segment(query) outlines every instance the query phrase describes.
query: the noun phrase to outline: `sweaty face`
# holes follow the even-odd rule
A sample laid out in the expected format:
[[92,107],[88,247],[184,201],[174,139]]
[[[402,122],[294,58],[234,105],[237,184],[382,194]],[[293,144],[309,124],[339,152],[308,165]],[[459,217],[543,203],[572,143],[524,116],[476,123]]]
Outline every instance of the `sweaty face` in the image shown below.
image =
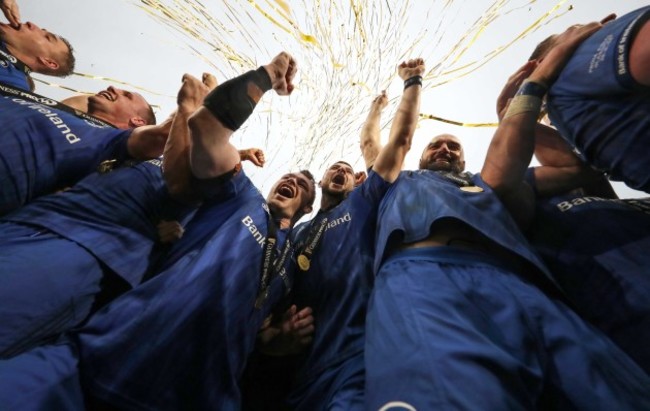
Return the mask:
[[294,215],[305,207],[310,205],[310,201],[313,197],[314,193],[313,183],[303,173],[289,173],[281,177],[272,188],[267,200],[270,208],[286,217],[293,218]]
[[65,56],[69,53],[69,48],[59,36],[39,27],[35,23],[27,22],[16,28],[0,23],[0,32],[2,37],[7,44],[9,51],[16,55],[19,59],[26,59],[25,56],[41,57],[54,59],[60,64],[65,60]]
[[89,114],[97,116],[115,124],[116,126],[124,128],[120,126],[126,123],[129,128],[129,120],[135,117],[146,118],[146,114],[150,109],[145,99],[139,94],[115,88],[111,86],[88,99],[88,110]]
[[455,137],[451,135],[441,135],[433,138],[423,152],[420,162],[419,168],[435,171],[444,171],[461,172],[465,169],[464,153],[460,141]]
[[354,170],[347,163],[337,162],[328,168],[323,177],[320,183],[323,192],[329,194],[347,194],[353,190],[355,181]]

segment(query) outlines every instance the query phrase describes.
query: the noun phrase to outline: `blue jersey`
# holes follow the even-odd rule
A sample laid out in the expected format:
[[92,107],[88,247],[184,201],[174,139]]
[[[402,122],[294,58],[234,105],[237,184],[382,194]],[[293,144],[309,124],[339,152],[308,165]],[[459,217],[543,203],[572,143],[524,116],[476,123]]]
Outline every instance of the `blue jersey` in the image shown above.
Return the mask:
[[544,259],[556,280],[581,315],[602,330],[620,346],[646,370],[650,373],[650,350],[647,343],[650,335],[650,199],[608,200],[596,197],[581,197],[573,195],[565,195],[538,201],[535,219],[529,231],[530,241]]
[[0,83],[26,90],[30,90],[30,86],[27,79],[28,75],[25,71],[18,66],[23,63],[21,63],[12,55],[8,51],[4,41],[0,41]]
[[[107,173],[93,173],[68,190],[41,197],[2,218],[4,220],[43,227],[82,246],[132,286],[139,284],[149,264],[150,259],[156,257],[151,254],[158,237],[157,226],[161,218],[171,218],[166,213],[173,203],[169,196],[161,171],[161,160],[152,160],[128,167],[121,167]],[[176,219],[180,219],[191,210],[182,208]]]
[[73,185],[82,178],[96,170],[99,164],[106,159],[122,160],[128,157],[127,148],[127,140],[132,130],[122,130],[97,124],[62,111],[17,97],[0,97],[0,215],[22,206],[37,197]]
[[386,252],[392,247],[403,243],[410,243],[426,239],[429,235],[433,223],[444,218],[452,218],[462,221],[497,244],[524,259],[548,275],[548,271],[538,256],[534,252],[510,215],[491,188],[477,174],[471,178],[475,186],[481,188],[481,192],[465,191],[455,183],[433,171],[424,170],[402,172],[399,178],[384,197],[379,211],[375,263],[375,269],[378,270]]
[[[648,409],[648,376],[606,338],[585,323],[560,300],[540,290],[536,283],[547,283],[541,273],[553,279],[494,192],[477,176],[472,177],[474,188],[460,187],[441,173],[425,170],[403,173],[384,197],[379,211],[376,260],[379,268],[368,310],[365,359],[366,363],[366,408],[371,409],[536,409]],[[530,266],[511,267],[511,262],[491,253],[462,247],[429,247],[395,250],[394,246],[428,238],[433,223],[443,218],[451,218],[464,222],[499,245],[529,262]],[[392,249],[393,253],[382,260],[382,254]]]
[[631,187],[650,193],[650,174],[646,172],[649,158],[647,148],[650,143],[650,88],[636,82],[629,72],[630,49],[636,33],[650,17],[650,7],[645,7],[613,20],[592,35],[579,46],[549,91],[547,103],[550,118],[565,139],[576,148],[577,153],[590,164],[608,173],[613,180],[623,181]]
[[364,346],[366,308],[373,282],[374,275],[372,268],[377,210],[380,200],[391,185],[374,172],[370,172],[367,180],[359,187],[352,191],[346,199],[332,209],[319,212],[311,221],[298,227],[296,246],[299,252],[313,226],[318,227],[323,218],[327,218],[326,228],[314,253],[308,271],[296,271],[293,292],[293,301],[299,309],[307,306],[312,307],[316,324],[313,343],[305,354],[297,381],[314,390],[324,391],[332,382],[327,382],[317,385],[312,381],[327,369],[362,351]]
[[[281,275],[274,278],[266,302],[260,310],[254,307],[259,288],[263,249],[267,232],[268,217],[264,199],[246,176],[241,173],[234,177],[237,195],[204,204],[187,228],[176,248],[188,251],[155,277],[120,297],[94,316],[74,337],[80,350],[82,378],[86,381],[92,395],[119,407],[158,410],[201,409],[238,410],[240,399],[238,384],[248,355],[253,349],[256,335],[271,306],[285,293]],[[281,245],[287,233],[279,231],[278,241]],[[195,234],[202,239],[202,244],[196,240]]]

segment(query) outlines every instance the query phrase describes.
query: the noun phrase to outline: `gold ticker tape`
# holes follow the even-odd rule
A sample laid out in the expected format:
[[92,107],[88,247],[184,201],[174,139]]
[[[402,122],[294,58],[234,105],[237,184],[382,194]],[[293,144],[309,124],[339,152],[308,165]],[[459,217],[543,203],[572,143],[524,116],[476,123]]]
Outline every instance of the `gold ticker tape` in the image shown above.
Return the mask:
[[450,124],[465,127],[496,127],[500,124],[496,123],[467,123],[456,121],[446,119],[429,114],[424,114],[420,113],[420,118],[424,120],[433,120]]

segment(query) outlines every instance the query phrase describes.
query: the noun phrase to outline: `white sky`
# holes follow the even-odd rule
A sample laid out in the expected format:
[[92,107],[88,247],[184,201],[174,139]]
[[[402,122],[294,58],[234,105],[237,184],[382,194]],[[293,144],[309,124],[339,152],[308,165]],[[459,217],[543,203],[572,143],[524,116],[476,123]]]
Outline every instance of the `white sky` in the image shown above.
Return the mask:
[[[112,78],[162,94],[141,93],[152,103],[161,107],[157,114],[160,122],[174,109],[176,92],[184,72],[199,76],[203,71],[216,71],[187,47],[188,41],[144,12],[135,0],[18,0],[23,21],[31,21],[69,39],[76,51],[77,72]],[[312,55],[309,47],[293,47],[285,34],[256,11],[247,0],[233,1],[201,0],[213,8],[212,16],[226,15],[224,7],[234,8],[260,21],[258,26],[242,25],[256,40],[255,48],[240,39],[234,29],[232,38],[222,40],[234,50],[250,56],[256,65],[264,64],[284,47],[296,56],[300,67],[309,69],[312,73],[301,73],[298,79],[306,81],[304,87],[298,86],[288,106],[278,106],[274,97],[265,97],[269,102],[256,109],[268,115],[235,135],[233,143],[241,147],[257,146],[265,149],[271,162],[262,170],[245,169],[265,194],[278,175],[308,164],[318,180],[327,164],[339,159],[347,160],[360,169],[363,163],[356,147],[358,131],[340,137],[348,140],[349,146],[340,150],[326,146],[315,154],[318,160],[305,164],[306,148],[289,140],[281,144],[269,133],[298,133],[319,134],[312,127],[323,127],[326,118],[304,131],[305,120],[291,121],[289,110],[300,113],[311,100],[315,105],[309,115],[323,106],[328,91],[336,90],[320,75],[316,54]],[[474,72],[441,86],[424,90],[421,112],[466,123],[496,122],[495,99],[508,76],[524,63],[535,45],[550,34],[560,32],[572,24],[598,20],[611,12],[622,14],[646,5],[643,0],[615,1],[576,0],[563,2],[561,12],[572,9],[524,38]],[[414,11],[400,20],[400,27],[390,27],[401,43],[388,45],[391,33],[369,34],[366,46],[385,50],[384,55],[425,57],[428,69],[433,68],[447,49],[494,1],[476,0],[452,1],[443,19],[421,12],[425,0],[406,2]],[[488,51],[507,43],[560,1],[540,0],[536,1],[512,0],[517,6],[511,14],[501,16],[488,26],[480,40],[470,46],[464,57],[466,62],[480,60]],[[433,135],[450,133],[462,138],[466,152],[467,170],[476,172],[480,170],[494,128],[459,127],[430,120],[421,121],[405,168],[417,168],[417,161],[423,148]],[[393,76],[396,62],[370,60],[367,65],[354,61],[345,62],[349,77],[355,77],[354,70],[368,70],[374,73],[354,95],[359,97],[355,109],[350,114],[358,122],[364,119],[373,96],[386,87],[390,97],[399,97],[402,87],[401,80]],[[113,83],[76,76],[61,79],[36,75],[40,79],[82,91],[98,91]],[[308,0],[288,1],[300,29],[309,34],[311,8]],[[214,61],[218,78],[224,79],[256,66],[240,67],[236,64]],[[73,93],[37,82],[37,93],[60,99]],[[648,194],[633,191],[619,183],[614,186],[621,197],[644,197]],[[394,102],[385,112],[382,125],[391,119]],[[333,38],[327,46],[346,48],[340,45],[341,38]],[[334,117],[332,129],[337,130],[343,120]],[[369,11],[373,2],[357,0]],[[440,10],[439,2],[431,1],[431,9]],[[350,2],[341,0],[342,7],[349,7]],[[416,38],[419,33],[426,33],[420,42]],[[385,139],[389,130],[387,126],[381,135]],[[190,41],[198,49],[204,45]],[[407,50],[414,43],[414,50]]]

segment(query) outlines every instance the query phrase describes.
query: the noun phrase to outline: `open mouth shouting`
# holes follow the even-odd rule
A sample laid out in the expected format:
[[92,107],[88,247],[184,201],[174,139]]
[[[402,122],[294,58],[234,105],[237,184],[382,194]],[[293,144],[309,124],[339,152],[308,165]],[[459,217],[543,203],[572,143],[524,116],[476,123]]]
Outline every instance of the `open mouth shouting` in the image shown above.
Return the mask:
[[344,185],[346,181],[346,177],[345,174],[341,173],[336,173],[332,179],[332,181],[333,183],[339,185]]
[[107,90],[103,90],[96,94],[96,96],[102,97],[110,101],[115,101],[115,97],[108,91]]
[[296,194],[294,187],[293,187],[288,183],[281,183],[283,184],[279,185],[276,192],[280,195],[286,198],[294,198]]

